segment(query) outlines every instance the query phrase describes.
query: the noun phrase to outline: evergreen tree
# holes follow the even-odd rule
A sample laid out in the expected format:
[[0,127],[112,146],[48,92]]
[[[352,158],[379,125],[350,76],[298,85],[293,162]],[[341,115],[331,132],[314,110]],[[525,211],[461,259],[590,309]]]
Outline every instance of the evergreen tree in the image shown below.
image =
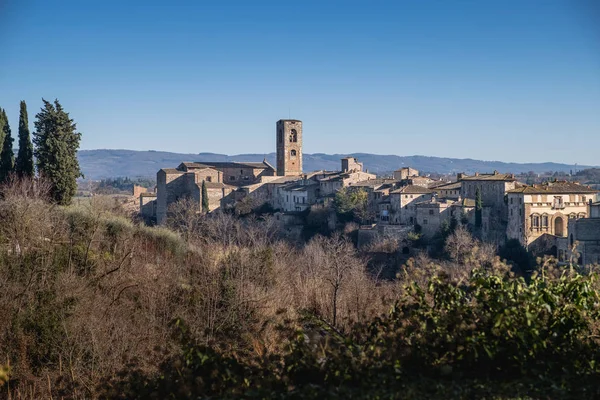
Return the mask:
[[33,177],[35,172],[34,168],[33,151],[33,147],[30,136],[30,132],[28,122],[28,118],[27,107],[25,101],[20,101],[20,113],[18,133],[19,139],[19,148],[15,166],[16,173],[21,177]]
[[475,226],[479,229],[482,225],[482,206],[483,208],[481,193],[479,188],[476,189],[475,210]]
[[76,131],[76,125],[67,112],[66,113],[57,99],[52,103],[42,99],[44,104],[41,110],[36,116],[35,126],[36,130],[33,135],[33,141],[36,147],[34,153],[39,175],[49,180],[51,184],[51,193],[53,200],[59,204],[68,205],[75,194],[77,187],[77,178],[82,177],[77,157],[77,151],[80,145],[81,133]]
[[10,173],[14,171],[14,160],[13,143],[14,139],[12,137],[8,119],[5,110],[1,110],[0,123],[0,127],[2,131],[0,135],[1,148],[0,157],[0,183],[6,182]]
[[209,206],[209,201],[207,189],[206,184],[206,183],[203,179],[202,186],[202,211],[203,213],[207,213],[210,211]]

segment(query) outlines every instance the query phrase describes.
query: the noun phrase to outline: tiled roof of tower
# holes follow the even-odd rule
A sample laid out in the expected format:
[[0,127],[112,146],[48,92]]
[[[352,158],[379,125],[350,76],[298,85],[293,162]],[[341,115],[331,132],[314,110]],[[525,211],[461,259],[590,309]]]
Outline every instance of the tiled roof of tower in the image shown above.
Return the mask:
[[559,181],[561,182],[549,182],[541,184],[536,184],[529,186],[524,186],[508,191],[508,193],[539,194],[560,194],[583,193],[597,193],[599,191],[575,182]]
[[431,194],[433,191],[430,189],[421,186],[413,185],[408,185],[401,188],[392,191],[391,193],[397,193],[416,194]]

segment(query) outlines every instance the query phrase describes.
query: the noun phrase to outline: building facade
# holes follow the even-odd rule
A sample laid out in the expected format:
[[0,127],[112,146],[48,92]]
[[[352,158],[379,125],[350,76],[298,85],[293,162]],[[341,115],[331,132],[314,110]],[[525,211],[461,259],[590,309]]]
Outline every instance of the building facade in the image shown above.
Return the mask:
[[296,120],[282,120],[276,122],[276,130],[277,176],[286,176],[301,175],[303,170],[302,159],[302,121]]
[[595,201],[598,191],[576,183],[564,182],[552,182],[536,185],[519,187],[508,192],[508,217],[507,238],[512,239],[518,239],[524,246],[528,246],[540,239],[542,236],[549,235],[557,237],[566,237],[569,220],[584,218],[588,217],[588,206],[590,200]]

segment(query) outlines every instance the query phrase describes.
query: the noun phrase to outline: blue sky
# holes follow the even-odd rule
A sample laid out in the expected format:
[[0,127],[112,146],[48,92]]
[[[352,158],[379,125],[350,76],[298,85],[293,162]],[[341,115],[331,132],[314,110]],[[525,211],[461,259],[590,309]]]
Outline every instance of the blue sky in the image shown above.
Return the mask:
[[351,1],[228,1],[0,0],[0,107],[6,108],[16,133],[19,99],[28,102],[31,126],[43,98],[58,98],[83,131],[82,149],[115,148],[185,152],[266,153],[274,151],[276,119],[291,117],[303,120],[305,152],[423,155],[523,162],[548,161],[600,165],[600,3],[595,0]]

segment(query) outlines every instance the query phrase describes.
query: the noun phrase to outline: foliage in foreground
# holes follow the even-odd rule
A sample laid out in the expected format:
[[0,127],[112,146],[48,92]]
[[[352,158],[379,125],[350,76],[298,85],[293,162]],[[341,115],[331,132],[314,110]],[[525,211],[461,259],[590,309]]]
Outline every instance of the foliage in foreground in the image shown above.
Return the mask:
[[388,314],[356,326],[346,336],[319,319],[308,315],[303,320],[303,330],[294,332],[289,328],[283,328],[289,341],[286,352],[241,358],[196,344],[181,321],[177,321],[183,352],[162,364],[158,374],[146,375],[139,371],[130,372],[107,389],[106,395],[115,398],[340,398],[508,398],[525,396],[535,398],[592,398],[600,395],[600,367],[598,363],[600,348],[598,341],[599,297],[594,288],[596,277],[564,272],[558,279],[541,274],[533,277],[529,284],[522,279],[475,269],[466,284],[458,285],[442,274],[431,278],[425,287],[414,284]]

